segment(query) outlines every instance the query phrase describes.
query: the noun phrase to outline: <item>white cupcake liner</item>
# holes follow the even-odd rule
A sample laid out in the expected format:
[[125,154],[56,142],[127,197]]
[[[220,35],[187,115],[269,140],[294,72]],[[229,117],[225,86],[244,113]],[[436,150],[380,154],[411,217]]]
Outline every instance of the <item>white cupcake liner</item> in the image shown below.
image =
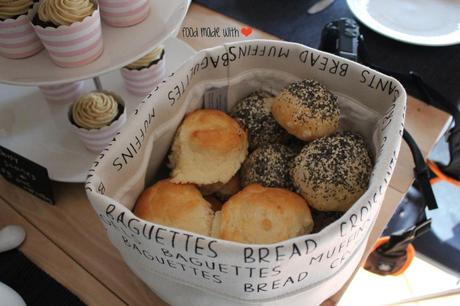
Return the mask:
[[62,25],[56,28],[52,27],[43,27],[39,25],[33,25],[33,27],[49,54],[55,64],[62,67],[76,67],[83,66],[96,60],[103,53],[103,45],[99,7],[90,16],[86,17],[80,22],[76,22],[68,26]]
[[99,3],[101,12],[101,16],[104,22],[112,26],[117,27],[124,27],[131,26],[137,24],[141,22],[148,16],[150,9],[150,0],[99,0]]
[[0,55],[8,58],[15,59],[25,58],[34,55],[43,49],[43,45],[31,26],[30,21],[32,17],[35,13],[39,4],[35,4],[32,9],[29,10],[27,14],[24,14],[14,19],[10,18],[2,21],[0,19]]
[[133,94],[140,96],[144,96],[151,92],[156,86],[166,75],[166,70],[165,59],[163,58],[156,64],[150,66],[150,67],[139,70],[124,68],[121,69],[121,73],[124,80],[125,86],[128,91]]
[[87,149],[94,152],[101,152],[110,142],[116,134],[121,128],[125,124],[127,117],[127,111],[126,106],[121,97],[111,92],[107,91],[102,91],[111,95],[115,97],[115,98],[119,104],[123,105],[123,111],[116,120],[109,125],[98,129],[87,129],[79,127],[73,123],[72,116],[72,106],[69,108],[68,117],[73,131],[78,135],[80,139],[84,144]]
[[51,103],[58,103],[60,104],[73,102],[77,98],[83,93],[84,89],[84,81],[76,81],[78,82],[67,83],[56,85],[43,86],[39,86],[39,88],[42,93],[47,101]]

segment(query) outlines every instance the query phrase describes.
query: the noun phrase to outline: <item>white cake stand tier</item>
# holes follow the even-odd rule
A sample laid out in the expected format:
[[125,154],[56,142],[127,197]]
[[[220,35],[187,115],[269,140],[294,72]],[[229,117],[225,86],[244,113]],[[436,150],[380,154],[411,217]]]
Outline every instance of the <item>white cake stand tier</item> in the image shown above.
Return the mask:
[[[47,168],[51,180],[66,182],[84,182],[87,171],[98,154],[88,151],[78,137],[72,130],[67,118],[69,104],[60,105],[47,102],[37,87],[22,87],[6,85],[0,85],[0,145],[5,147]],[[191,47],[176,38],[169,38],[165,43],[165,57],[167,74],[174,71],[185,61],[196,53]],[[114,91],[122,97],[127,107],[128,115],[134,110],[143,98],[132,95],[125,89],[120,72],[117,70],[99,77],[104,89]],[[90,91],[95,89],[92,79],[84,81],[85,91]],[[38,82],[38,74],[35,84],[54,84],[58,81],[53,75],[53,82]],[[52,74],[44,69],[42,74],[47,74],[51,80]],[[49,63],[47,69],[51,70],[55,68],[53,64]],[[4,75],[3,68],[0,63],[2,76]],[[70,68],[68,74],[74,74]],[[26,72],[31,69],[22,68]],[[69,77],[66,81],[74,80]],[[14,73],[17,69],[9,71]],[[91,77],[92,73],[85,76]]]
[[175,36],[186,14],[190,0],[150,0],[150,13],[144,21],[134,26],[122,28],[112,27],[102,23],[102,33],[104,45],[103,54],[95,61],[87,65],[76,68],[63,68],[56,65],[52,62],[46,50],[28,58],[16,60],[0,57],[0,83],[27,86],[50,85],[65,83],[92,78],[120,68],[138,59],[165,41],[168,37]]

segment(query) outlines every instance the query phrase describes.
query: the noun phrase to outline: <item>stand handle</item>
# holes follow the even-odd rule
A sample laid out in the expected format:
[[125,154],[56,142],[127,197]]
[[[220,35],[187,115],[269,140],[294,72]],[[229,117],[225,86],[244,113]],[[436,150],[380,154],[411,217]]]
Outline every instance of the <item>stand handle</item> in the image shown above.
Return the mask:
[[102,91],[103,89],[101,82],[99,78],[100,77],[94,77],[93,80],[95,86],[97,90],[98,91]]

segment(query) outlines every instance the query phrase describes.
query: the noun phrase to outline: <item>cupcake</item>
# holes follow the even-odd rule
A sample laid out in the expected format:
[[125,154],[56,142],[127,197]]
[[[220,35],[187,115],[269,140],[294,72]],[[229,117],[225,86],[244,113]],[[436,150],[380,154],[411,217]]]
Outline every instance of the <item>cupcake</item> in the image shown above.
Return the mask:
[[37,53],[44,48],[43,46],[30,24],[30,20],[36,7],[32,0],[0,0],[0,55],[9,58],[16,59],[29,57]]
[[151,92],[155,87],[166,75],[165,58],[165,52],[162,46],[155,49],[136,61],[122,68],[121,73],[128,91],[135,95],[144,96]]
[[105,91],[99,92],[89,92],[79,97],[71,106],[69,112],[69,119],[74,130],[78,134],[85,145],[89,150],[97,152],[102,151],[108,144],[126,121],[126,108],[121,98],[117,95],[111,92]]
[[109,25],[116,27],[126,27],[131,26],[137,24],[141,22],[148,16],[150,9],[150,0],[99,0],[102,20]]
[[57,85],[53,85],[39,86],[40,91],[44,96],[47,101],[51,103],[65,103],[72,102],[82,94],[84,89],[84,81],[79,81],[75,82],[67,83]]
[[77,67],[85,65],[97,59],[103,53],[103,45],[99,9],[96,2],[91,0],[40,0],[37,12],[32,21],[34,29],[47,50],[51,58],[58,66],[65,67]]

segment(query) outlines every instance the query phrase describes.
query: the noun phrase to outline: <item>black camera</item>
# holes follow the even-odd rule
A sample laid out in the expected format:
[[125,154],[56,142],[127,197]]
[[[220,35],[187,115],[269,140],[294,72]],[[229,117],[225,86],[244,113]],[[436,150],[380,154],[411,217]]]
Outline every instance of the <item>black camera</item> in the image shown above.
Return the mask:
[[341,18],[341,19],[330,22],[326,24],[322,31],[321,38],[321,43],[318,49],[331,53],[354,61],[358,61],[358,49],[360,37],[359,25],[353,19],[347,18]]

